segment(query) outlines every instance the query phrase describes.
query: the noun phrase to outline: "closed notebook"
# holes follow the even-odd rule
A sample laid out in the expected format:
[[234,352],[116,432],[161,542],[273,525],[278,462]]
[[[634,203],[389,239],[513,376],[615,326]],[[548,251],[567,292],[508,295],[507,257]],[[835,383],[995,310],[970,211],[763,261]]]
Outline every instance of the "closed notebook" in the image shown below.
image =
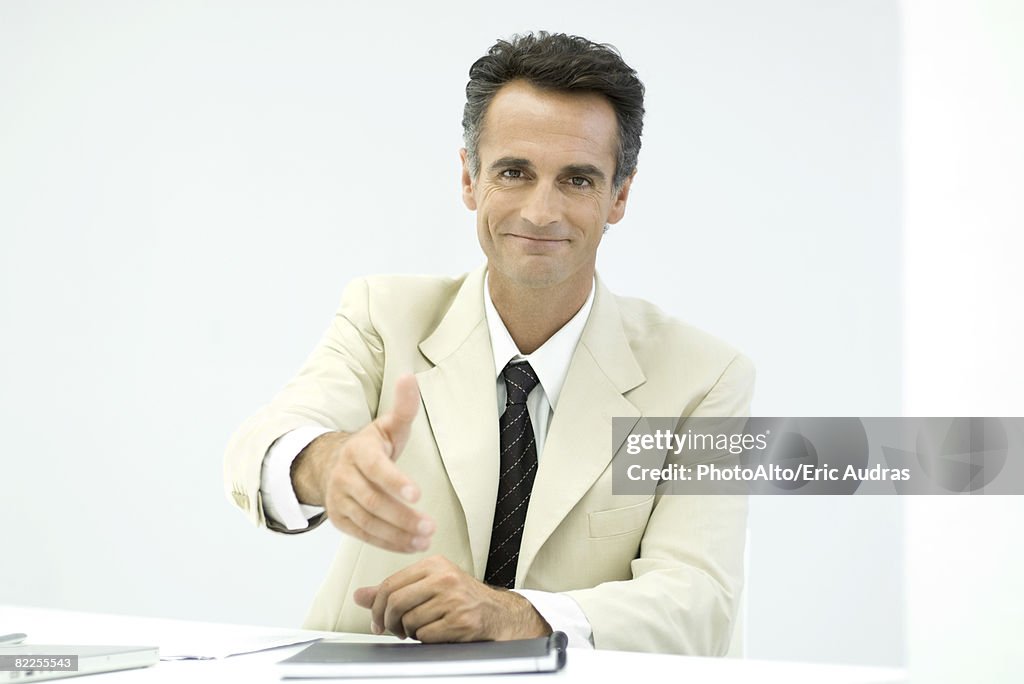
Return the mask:
[[563,632],[555,632],[548,637],[508,641],[432,644],[410,643],[349,643],[333,641],[319,641],[277,665],[282,678],[323,678],[498,674],[558,671],[565,665],[567,637]]
[[147,647],[135,646],[55,645],[16,645],[0,648],[0,683],[13,682],[33,682],[146,667],[156,664],[159,660],[159,649],[154,646]]

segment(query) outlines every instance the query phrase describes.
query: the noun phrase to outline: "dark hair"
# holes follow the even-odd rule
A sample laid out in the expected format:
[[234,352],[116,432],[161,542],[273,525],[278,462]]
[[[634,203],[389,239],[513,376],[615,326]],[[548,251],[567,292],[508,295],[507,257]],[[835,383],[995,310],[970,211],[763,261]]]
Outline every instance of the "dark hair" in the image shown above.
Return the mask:
[[478,145],[486,109],[500,88],[513,80],[522,79],[536,87],[568,92],[583,92],[603,95],[615,109],[618,125],[618,149],[613,184],[618,189],[635,170],[641,143],[644,88],[635,71],[625,63],[613,45],[595,43],[582,37],[540,32],[512,36],[510,41],[500,40],[470,67],[462,125],[471,174],[476,178],[480,169]]

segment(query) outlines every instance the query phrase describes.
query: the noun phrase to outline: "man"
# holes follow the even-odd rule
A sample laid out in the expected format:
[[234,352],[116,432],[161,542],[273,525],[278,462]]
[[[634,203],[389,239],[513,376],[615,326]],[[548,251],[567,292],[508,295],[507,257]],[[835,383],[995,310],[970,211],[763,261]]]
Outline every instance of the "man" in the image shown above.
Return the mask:
[[477,216],[477,231],[487,267],[459,278],[375,277],[354,281],[346,290],[333,324],[298,376],[265,408],[239,429],[228,448],[225,469],[228,493],[255,523],[283,532],[304,532],[328,518],[344,533],[341,547],[306,621],[307,628],[388,633],[428,641],[513,639],[566,631],[571,645],[712,655],[726,652],[742,583],[746,501],[736,496],[613,495],[611,486],[612,416],[739,416],[748,410],[754,374],[749,361],[724,344],[667,316],[646,302],[615,297],[595,277],[596,252],[604,231],[623,217],[636,168],[643,114],[643,85],[614,49],[576,37],[538,33],[499,42],[471,68],[463,123],[466,147],[462,152],[462,200]]

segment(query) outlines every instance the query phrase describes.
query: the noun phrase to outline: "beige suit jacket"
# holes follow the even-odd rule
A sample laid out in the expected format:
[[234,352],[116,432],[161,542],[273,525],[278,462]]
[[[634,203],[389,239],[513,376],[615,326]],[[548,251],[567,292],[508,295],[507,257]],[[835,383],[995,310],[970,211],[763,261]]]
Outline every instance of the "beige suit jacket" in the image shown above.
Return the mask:
[[[592,626],[595,647],[603,648],[722,656],[727,649],[741,591],[747,500],[737,496],[612,495],[612,467],[612,417],[746,415],[752,393],[754,368],[746,358],[714,338],[669,317],[646,302],[614,296],[598,281],[593,309],[573,357],[540,460],[521,545],[516,587],[566,593],[578,603]],[[422,487],[420,506],[438,523],[429,554],[441,554],[480,579],[486,566],[497,485],[499,444],[495,370],[483,305],[483,268],[458,279],[382,276],[356,280],[345,291],[332,325],[299,374],[272,402],[240,427],[229,444],[224,464],[228,494],[256,525],[267,525],[260,498],[260,471],[264,455],[275,440],[292,429],[312,423],[342,431],[356,431],[391,406],[396,377],[411,372],[417,375],[423,404],[398,465]],[[376,584],[421,556],[388,552],[342,534],[340,548],[304,624],[311,629],[366,632],[370,614],[351,600],[355,588]]]

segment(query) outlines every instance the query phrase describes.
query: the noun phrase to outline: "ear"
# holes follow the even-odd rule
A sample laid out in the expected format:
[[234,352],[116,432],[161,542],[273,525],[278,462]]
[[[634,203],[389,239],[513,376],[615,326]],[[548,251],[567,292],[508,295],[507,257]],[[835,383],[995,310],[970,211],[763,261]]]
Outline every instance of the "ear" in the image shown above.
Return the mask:
[[465,205],[470,211],[475,211],[477,207],[474,191],[473,180],[469,165],[467,149],[461,148],[459,153],[462,164],[461,186],[462,190],[462,198]]
[[613,201],[606,223],[611,224],[618,223],[624,216],[627,202],[632,182],[637,172],[636,169],[624,182]]

